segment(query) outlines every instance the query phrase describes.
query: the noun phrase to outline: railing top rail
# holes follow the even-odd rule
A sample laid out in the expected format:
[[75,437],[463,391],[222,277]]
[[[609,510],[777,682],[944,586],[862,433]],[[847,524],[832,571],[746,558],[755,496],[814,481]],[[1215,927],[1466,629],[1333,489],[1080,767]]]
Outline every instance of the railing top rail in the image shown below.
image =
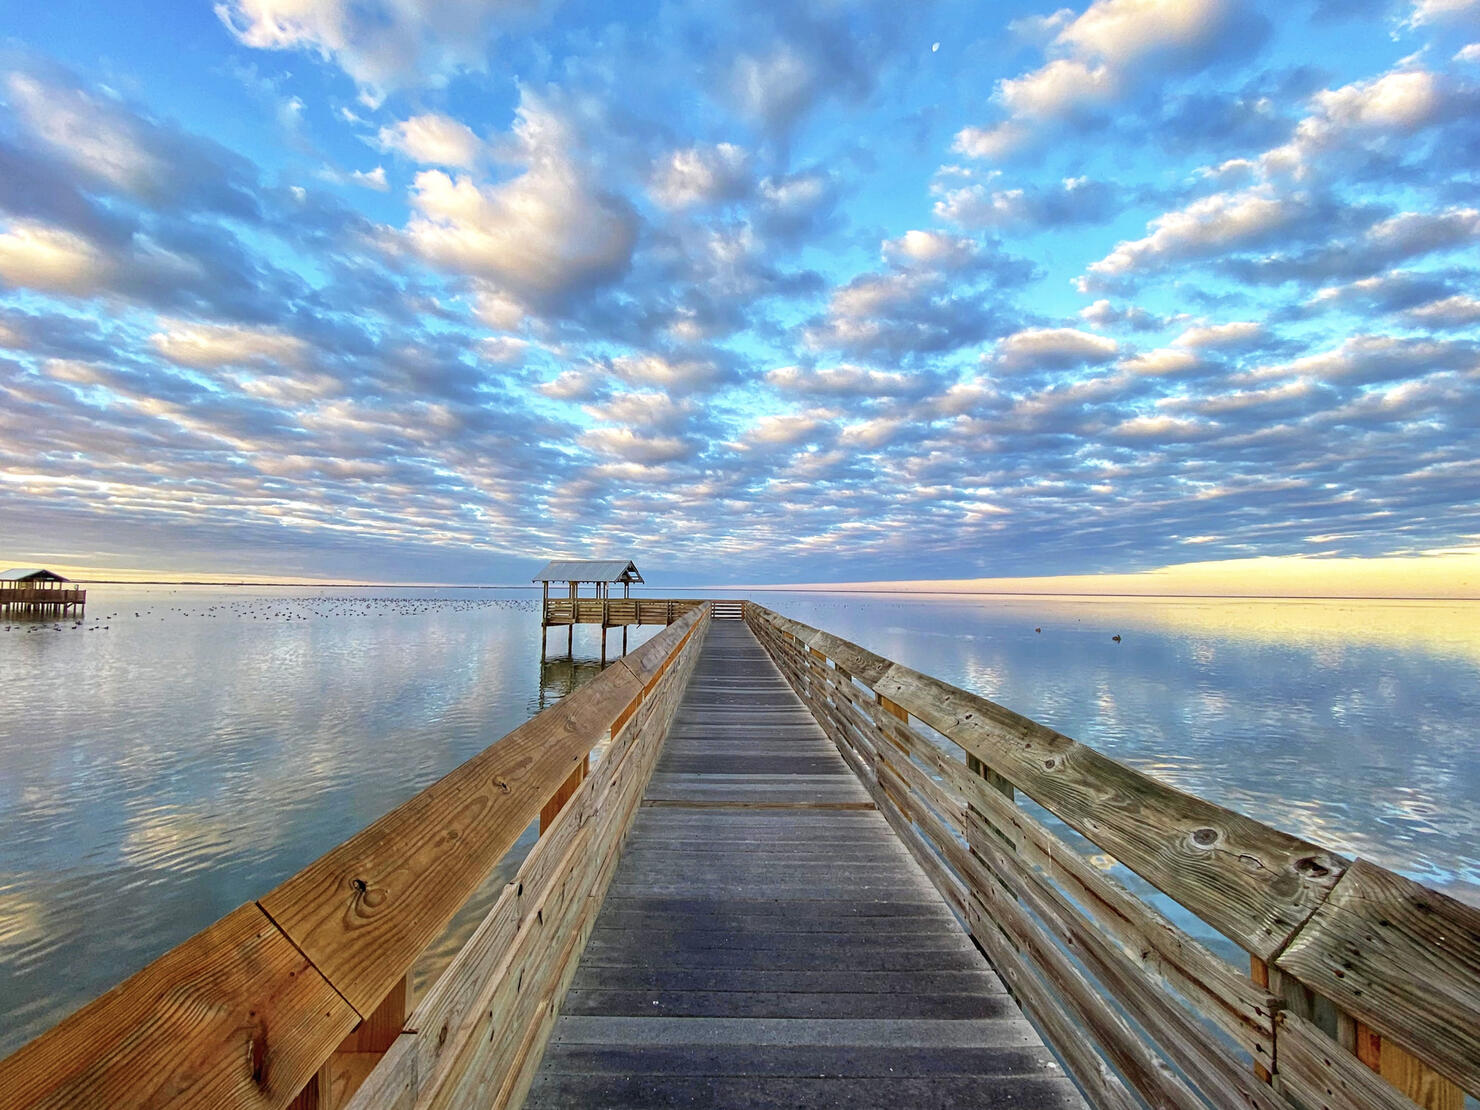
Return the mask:
[[0,1086],[8,1107],[154,1106],[169,1098],[218,1110],[279,1108],[288,1104],[338,1045],[390,992],[586,755],[629,716],[667,659],[706,612],[696,608],[593,679],[255,901],[248,903],[174,949],[0,1062]]
[[1009,709],[750,601],[747,610],[942,735],[1251,954],[1296,978],[1473,1092],[1480,1091],[1480,911],[1362,859],[1353,862],[1334,851],[1174,788]]

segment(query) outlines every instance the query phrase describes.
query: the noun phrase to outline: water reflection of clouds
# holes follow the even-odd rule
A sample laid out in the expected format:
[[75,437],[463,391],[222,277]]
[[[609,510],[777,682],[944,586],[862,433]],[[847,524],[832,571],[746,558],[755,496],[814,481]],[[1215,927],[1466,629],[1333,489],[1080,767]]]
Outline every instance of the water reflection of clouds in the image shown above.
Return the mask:
[[235,851],[264,851],[269,848],[272,837],[270,826],[259,830],[257,835],[266,839],[242,845],[233,821],[205,806],[163,806],[149,808],[128,819],[124,838],[120,847],[121,861],[127,867],[165,872],[181,873],[215,866],[220,857]]
[[256,896],[525,720],[531,691],[529,663],[538,658],[538,615],[531,604],[489,604],[481,592],[460,600],[432,601],[423,594],[335,599],[319,591],[99,588],[93,616],[113,626],[107,634],[49,630],[0,642],[0,912],[15,943],[0,963],[0,1054],[248,898]]
[[[1196,640],[1199,653],[1213,653],[1218,643],[1232,640],[1288,646],[1305,645],[1323,666],[1338,665],[1345,651],[1356,646],[1410,652],[1423,652],[1463,658],[1480,665],[1480,601],[1323,600],[1319,599],[1046,598],[967,601],[995,607],[1001,605],[1082,617],[1088,611],[1100,621],[1122,621],[1129,627],[1169,631]],[[1213,661],[1199,654],[1199,662]]]
[[44,908],[40,901],[17,894],[0,892],[0,950],[34,944],[44,938],[46,930]]
[[1349,854],[1358,854],[1468,898],[1480,883],[1480,858],[1473,832],[1480,786],[1480,756],[1469,723],[1479,718],[1480,605],[1471,603],[1216,601],[1201,599],[921,598],[914,602],[923,634],[909,638],[895,614],[888,638],[874,632],[871,597],[823,606],[803,594],[761,601],[925,672],[988,696],[1177,787]]

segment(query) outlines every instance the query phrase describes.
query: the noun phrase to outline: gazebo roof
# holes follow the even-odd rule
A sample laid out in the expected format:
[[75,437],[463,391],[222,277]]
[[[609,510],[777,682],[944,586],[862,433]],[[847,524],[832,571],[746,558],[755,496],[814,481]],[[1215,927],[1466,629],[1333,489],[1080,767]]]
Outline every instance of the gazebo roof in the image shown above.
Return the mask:
[[632,561],[623,559],[602,560],[552,560],[533,578],[534,582],[644,582],[642,576]]
[[69,580],[58,574],[42,568],[12,568],[0,572],[0,581],[14,581],[18,582],[33,581],[48,581],[65,582]]

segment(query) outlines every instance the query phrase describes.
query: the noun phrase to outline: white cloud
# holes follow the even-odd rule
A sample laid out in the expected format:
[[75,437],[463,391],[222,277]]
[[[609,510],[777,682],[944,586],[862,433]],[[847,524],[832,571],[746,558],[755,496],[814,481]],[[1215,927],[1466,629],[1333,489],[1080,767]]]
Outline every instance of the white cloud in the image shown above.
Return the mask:
[[1033,328],[1019,331],[999,341],[995,351],[996,363],[1005,370],[1015,371],[1030,369],[1060,369],[1086,364],[1097,364],[1111,361],[1119,351],[1118,343],[1111,338],[1071,328]]
[[979,263],[981,256],[980,244],[969,238],[953,236],[938,231],[910,230],[898,238],[884,241],[881,250],[884,260],[891,265],[903,269],[925,269],[941,272],[952,272],[967,269]]
[[[562,120],[527,92],[519,110],[514,132],[520,158],[528,167],[524,173],[500,185],[480,186],[469,175],[450,176],[439,170],[421,171],[415,179],[411,202],[416,213],[406,226],[406,237],[418,253],[438,265],[483,279],[494,287],[497,295],[526,307],[549,307],[568,295],[615,280],[628,266],[636,238],[636,217],[624,202],[600,189],[590,171],[573,160],[574,137]],[[495,326],[510,327],[507,317],[499,317]]]
[[1415,26],[1434,23],[1455,22],[1471,18],[1480,18],[1480,0],[1414,0],[1409,22]]
[[1182,209],[1164,214],[1150,222],[1151,234],[1141,239],[1119,243],[1106,257],[1090,265],[1088,279],[1081,279],[1081,288],[1091,288],[1097,281],[1147,270],[1171,261],[1204,257],[1226,250],[1237,249],[1267,241],[1272,235],[1296,222],[1305,210],[1303,203],[1276,195],[1265,186],[1249,190],[1219,193],[1195,201]]
[[1021,225],[1050,227],[1099,222],[1116,214],[1120,206],[1116,188],[1104,182],[1094,181],[1082,176],[1066,178],[1054,183],[994,189],[979,181],[951,188],[939,174],[930,191],[939,198],[933,206],[933,212],[940,219],[968,228],[1007,228]]
[[483,69],[489,39],[502,27],[526,21],[542,8],[538,0],[392,0],[382,3],[364,3],[359,0],[222,0],[213,10],[239,42],[257,49],[310,51],[335,62],[362,87],[368,100],[378,103],[386,90],[421,81],[439,82],[460,68]]
[[1009,33],[1019,40],[1034,46],[1045,46],[1059,35],[1075,18],[1074,10],[1067,8],[1061,8],[1048,15],[1027,15],[1010,21],[1007,28]]
[[1195,420],[1164,415],[1140,415],[1123,421],[1110,429],[1107,434],[1113,437],[1135,440],[1153,440],[1167,442],[1180,442],[1202,438],[1216,430],[1210,425]]
[[1406,212],[1379,222],[1369,229],[1366,236],[1369,246],[1384,260],[1395,261],[1436,251],[1461,248],[1480,241],[1480,208],[1450,208],[1435,212]]
[[692,444],[677,436],[649,435],[624,427],[599,427],[581,434],[579,442],[593,452],[644,466],[653,466],[678,461],[689,457],[695,452]]
[[1056,59],[1038,70],[1016,79],[1003,80],[998,87],[998,97],[1013,114],[1038,119],[1060,119],[1087,105],[1112,99],[1120,91],[1119,74],[1104,64],[1092,65],[1077,59]]
[[1102,298],[1080,310],[1079,314],[1085,321],[1098,328],[1104,328],[1118,325],[1141,331],[1157,330],[1173,321],[1155,315],[1140,306],[1130,305],[1119,307]]
[[68,231],[29,221],[16,221],[0,233],[0,279],[11,285],[43,291],[88,296],[106,287],[109,275],[114,269],[112,261],[87,240]]
[[940,198],[933,204],[933,213],[938,219],[968,227],[985,227],[1000,226],[1013,222],[1018,218],[1023,189],[993,190],[981,183],[972,183],[952,188],[936,185],[931,190]]
[[812,63],[789,44],[782,44],[767,55],[743,54],[735,60],[731,76],[731,90],[738,106],[743,113],[772,130],[784,129],[805,111],[817,93],[818,71]]
[[604,375],[592,368],[587,368],[563,370],[555,379],[541,384],[537,388],[542,395],[558,400],[569,401],[588,401],[600,395],[605,390]]
[[144,138],[116,106],[84,90],[42,81],[30,74],[15,72],[7,77],[5,85],[11,108],[39,138],[75,167],[128,193],[147,194],[157,190],[166,176],[168,167],[148,149]]
[[890,418],[879,417],[871,419],[853,422],[841,428],[838,438],[839,445],[868,451],[875,450],[888,445],[910,430],[910,424],[906,421]]
[[816,396],[868,397],[905,396],[929,387],[930,379],[896,372],[885,372],[845,364],[840,366],[818,369],[790,366],[774,369],[766,374],[766,381],[781,391]]
[[1286,364],[1260,368],[1257,376],[1274,378],[1298,376],[1329,382],[1349,381],[1357,383],[1369,383],[1419,377],[1447,369],[1475,370],[1480,367],[1480,354],[1474,344],[1365,334],[1350,337],[1333,349],[1296,359]]
[[1199,356],[1191,350],[1171,348],[1158,348],[1129,357],[1117,364],[1119,369],[1140,377],[1163,377],[1190,371],[1201,365]]
[[916,294],[921,283],[920,277],[908,274],[871,274],[862,276],[835,290],[830,298],[830,309],[833,319],[866,323],[891,313],[896,305],[910,301]]
[[1266,176],[1286,173],[1298,179],[1339,171],[1338,153],[1386,144],[1401,147],[1412,142],[1415,132],[1440,122],[1455,113],[1467,111],[1463,98],[1437,74],[1412,67],[1392,71],[1372,79],[1318,92],[1310,100],[1310,113],[1300,121],[1290,141],[1261,155],[1256,168]]
[[1441,100],[1434,75],[1424,70],[1389,72],[1373,81],[1353,83],[1337,89],[1318,92],[1312,102],[1328,120],[1338,125],[1379,129],[1411,128],[1429,121]]
[[729,376],[721,366],[709,360],[694,358],[675,358],[654,354],[635,354],[616,357],[612,361],[612,372],[620,379],[630,384],[642,386],[655,386],[682,393],[697,392],[714,388],[728,380]]
[[380,129],[377,139],[382,150],[399,152],[419,163],[466,169],[474,169],[485,154],[484,145],[468,126],[448,116],[436,113],[425,113]]
[[816,438],[830,427],[826,414],[809,413],[768,414],[757,419],[743,435],[741,443],[769,446],[791,446]]
[[1030,128],[1014,122],[1006,122],[986,128],[968,126],[957,133],[953,145],[953,149],[970,157],[986,160],[992,160],[1006,156],[1022,146],[1033,134]]
[[675,400],[665,393],[654,391],[630,391],[610,395],[605,401],[583,405],[585,413],[597,420],[652,431],[672,432],[681,427],[693,414],[695,408],[691,402]]
[[1081,55],[1102,59],[1108,64],[1124,67],[1141,62],[1153,55],[1166,52],[1197,54],[1241,14],[1239,4],[1233,0],[1097,0],[1081,16],[1065,26],[1056,41]]
[[530,345],[528,341],[514,337],[502,336],[493,336],[481,340],[479,344],[479,356],[486,361],[502,365],[512,365],[522,361]]
[[1266,336],[1261,323],[1249,321],[1238,321],[1221,324],[1195,326],[1187,329],[1172,342],[1174,346],[1194,349],[1232,347],[1243,347],[1260,341]]
[[1410,308],[1403,312],[1403,317],[1416,324],[1435,327],[1456,328],[1480,324],[1480,299],[1465,295],[1454,295]]
[[389,187],[384,167],[379,165],[372,171],[352,171],[349,177],[352,182],[375,191],[386,192]]
[[658,168],[651,185],[652,196],[662,207],[673,208],[735,200],[749,192],[750,176],[749,155],[741,148],[731,143],[721,143],[713,146],[696,146],[674,151]]
[[789,236],[815,229],[820,226],[836,199],[837,192],[835,179],[825,171],[813,168],[789,174],[763,178],[757,185],[758,206],[756,212],[756,223],[765,231],[773,235]]
[[304,366],[310,348],[304,340],[275,329],[215,324],[203,324],[174,319],[160,319],[160,330],[150,336],[150,344],[160,354],[176,364],[202,370],[213,370],[229,366],[248,366],[272,368],[299,368]]
[[1013,24],[1041,32],[1057,30],[1047,48],[1052,56],[1039,68],[998,83],[994,96],[1007,117],[994,125],[965,127],[956,136],[955,149],[970,156],[989,159],[1004,156],[1031,139],[1044,124],[1062,121],[1119,101],[1133,89],[1157,79],[1161,74],[1193,70],[1229,40],[1239,21],[1254,19],[1242,0],[1096,0],[1079,17],[1067,20],[1065,12]]

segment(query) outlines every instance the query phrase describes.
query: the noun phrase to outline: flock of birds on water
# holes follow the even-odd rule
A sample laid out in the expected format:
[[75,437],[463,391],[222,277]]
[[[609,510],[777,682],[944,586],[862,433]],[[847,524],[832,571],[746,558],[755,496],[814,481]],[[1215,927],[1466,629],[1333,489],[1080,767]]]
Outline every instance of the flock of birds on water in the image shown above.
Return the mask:
[[26,620],[12,617],[0,630],[31,633],[55,631],[110,631],[114,621],[153,620],[166,621],[171,618],[230,619],[270,622],[288,622],[347,617],[420,616],[432,613],[463,612],[479,610],[535,611],[541,603],[531,599],[470,599],[324,596],[307,598],[281,598],[259,597],[192,607],[152,605],[136,610],[128,609],[58,622],[50,618]]
[[[68,618],[60,623],[51,618],[24,619],[12,617],[0,628],[2,632],[110,631],[113,621],[152,620],[169,621],[171,614],[179,618],[215,619],[222,618],[268,622],[303,622],[340,617],[419,616],[435,612],[443,613],[495,609],[538,612],[541,604],[537,598],[488,598],[484,599],[328,596],[297,598],[258,597],[193,607],[153,605],[84,618]],[[1110,638],[1118,645],[1123,638],[1117,633]],[[847,602],[832,602],[833,607],[845,606]],[[1033,630],[1041,635],[1042,626]]]

